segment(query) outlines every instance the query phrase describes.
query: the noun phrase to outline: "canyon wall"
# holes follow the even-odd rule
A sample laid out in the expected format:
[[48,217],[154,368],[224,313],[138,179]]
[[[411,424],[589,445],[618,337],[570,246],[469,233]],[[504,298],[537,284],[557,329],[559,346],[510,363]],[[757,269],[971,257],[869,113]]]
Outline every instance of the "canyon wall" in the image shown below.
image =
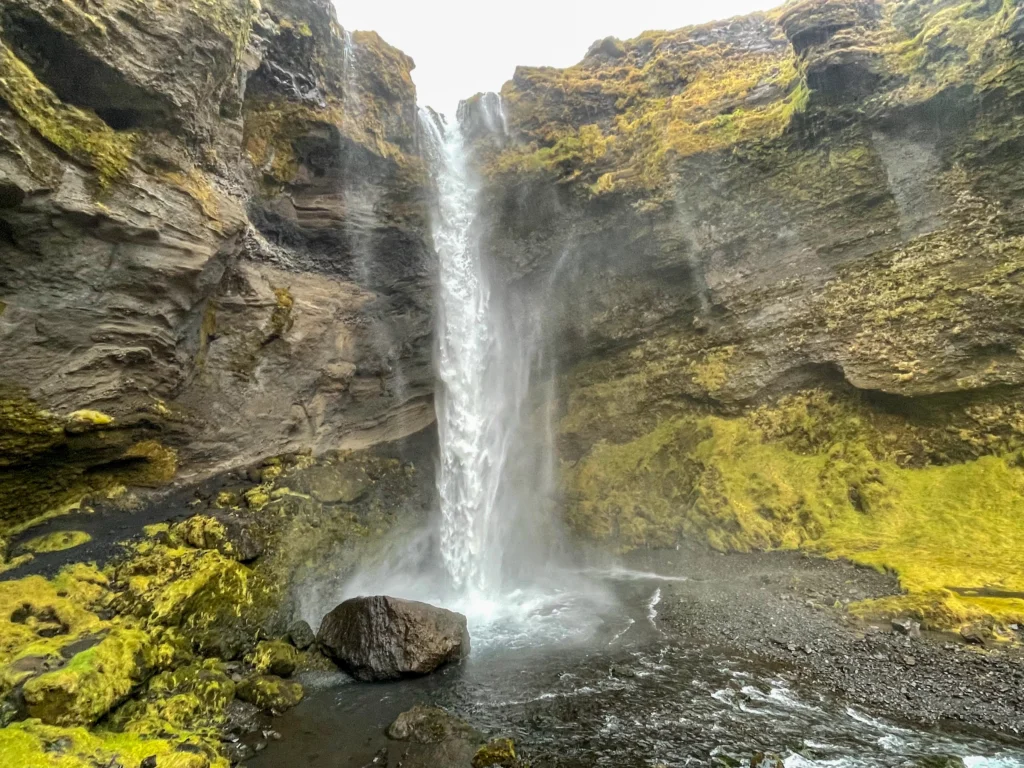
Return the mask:
[[326,0],[195,0],[141,4],[120,0],[82,4],[51,0],[14,0],[0,10],[0,415],[0,528],[10,527],[94,491],[130,484],[153,485],[286,452],[365,447],[420,431],[433,421],[431,356],[433,251],[428,228],[428,177],[418,149],[413,61],[372,34],[344,32]]
[[1022,616],[1024,576],[1014,558],[1024,506],[1024,399],[1024,218],[1024,67],[1024,13],[1009,0],[802,0],[768,13],[622,41],[610,37],[595,44],[580,64],[566,69],[520,68],[502,90],[507,136],[477,131],[475,149],[486,179],[483,237],[511,288],[540,298],[561,349],[563,406],[558,430],[567,521],[578,535],[615,547],[672,546],[689,536],[721,549],[810,548],[897,570],[923,611],[944,622],[991,608]]

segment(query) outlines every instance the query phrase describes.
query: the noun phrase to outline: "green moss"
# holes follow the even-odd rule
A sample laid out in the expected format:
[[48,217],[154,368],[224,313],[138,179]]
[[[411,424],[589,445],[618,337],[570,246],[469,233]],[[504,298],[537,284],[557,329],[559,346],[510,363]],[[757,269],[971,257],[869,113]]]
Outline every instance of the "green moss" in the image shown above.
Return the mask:
[[206,740],[214,749],[219,741],[219,731],[226,719],[227,707],[235,697],[235,685],[224,671],[219,661],[212,659],[197,663],[189,664],[153,677],[142,694],[119,709],[110,719],[108,728],[121,732],[154,738],[167,734],[189,734],[191,738]]
[[[672,546],[682,537],[699,537],[718,550],[805,549],[896,572],[908,596],[906,606],[936,622],[961,621],[991,613],[1007,621],[1024,620],[1024,571],[1016,554],[1024,544],[1024,531],[1019,524],[1024,473],[1014,456],[983,455],[971,461],[935,466],[914,466],[899,462],[900,450],[853,407],[813,391],[733,418],[697,414],[666,418],[648,433],[619,444],[600,442],[566,473],[569,524],[588,537],[614,540],[620,547]],[[900,602],[891,600],[875,607],[891,611]]]
[[139,545],[135,556],[116,570],[114,581],[122,591],[117,595],[116,606],[143,618],[149,627],[176,627],[202,652],[233,659],[250,647],[260,616],[255,602],[262,588],[249,569],[214,550],[199,550],[163,545],[148,540]]
[[260,674],[269,674],[281,677],[288,677],[294,672],[298,664],[299,658],[297,649],[288,643],[280,641],[265,641],[258,644],[255,650],[248,660]]
[[115,628],[95,646],[77,654],[62,668],[30,678],[23,687],[22,694],[29,714],[47,724],[67,726],[90,725],[127,698],[133,688],[145,680],[153,670],[151,638],[141,630]]
[[28,67],[5,46],[0,43],[0,96],[22,120],[46,140],[76,160],[91,166],[97,171],[100,186],[107,186],[117,179],[127,176],[136,140],[135,134],[115,132],[94,114],[61,102],[52,91],[40,82]]
[[498,738],[481,747],[475,754],[472,760],[472,768],[488,768],[499,766],[505,768],[513,768],[521,764],[516,755],[513,740],[506,738]]
[[64,439],[63,423],[58,417],[42,409],[33,401],[24,394],[14,389],[0,387],[0,467],[20,464],[59,445]]
[[302,700],[304,694],[302,686],[298,683],[285,680],[273,675],[252,675],[241,682],[238,686],[236,691],[238,698],[253,704],[263,710],[275,712],[282,712],[295,706]]
[[[616,191],[665,193],[678,159],[780,137],[807,101],[807,92],[797,58],[778,32],[775,44],[756,54],[726,41],[693,43],[691,39],[700,29],[688,28],[671,32],[649,33],[621,44],[623,54],[606,63],[585,62],[565,70],[521,68],[515,81],[505,86],[501,95],[509,106],[513,129],[528,136],[529,142],[506,151],[491,163],[491,173],[555,172],[563,181],[583,180],[593,195]],[[576,127],[571,118],[586,113],[601,115],[601,123]]]
[[92,535],[82,531],[58,531],[30,539],[21,545],[23,549],[36,554],[63,551],[80,546],[92,540]]
[[728,363],[735,353],[735,347],[727,346],[718,349],[714,349],[703,353],[701,359],[694,361],[689,366],[688,371],[698,385],[703,389],[713,394],[719,390],[729,377]]
[[0,730],[0,752],[10,768],[91,768],[114,765],[137,766],[150,757],[156,757],[159,768],[228,768],[229,762],[219,756],[198,751],[178,751],[182,743],[169,739],[149,739],[130,734],[120,734],[88,731],[83,728],[61,728],[44,725],[35,720],[12,724]]

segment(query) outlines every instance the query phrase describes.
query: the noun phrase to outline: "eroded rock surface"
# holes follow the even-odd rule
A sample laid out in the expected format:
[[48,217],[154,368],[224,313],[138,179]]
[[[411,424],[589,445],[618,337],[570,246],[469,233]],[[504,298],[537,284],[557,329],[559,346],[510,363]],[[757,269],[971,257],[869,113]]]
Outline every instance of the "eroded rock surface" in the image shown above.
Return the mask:
[[384,596],[353,598],[342,603],[324,617],[317,636],[318,643],[341,667],[361,681],[386,680],[426,674],[445,664],[459,661],[470,653],[470,640],[465,616],[424,603]]
[[[764,14],[595,45],[579,65],[565,69],[521,67],[502,90],[508,133],[476,130],[471,137],[486,178],[482,226],[494,269],[520,299],[546,312],[544,327],[557,341],[562,369],[559,444],[568,523],[580,536],[622,548],[671,546],[692,537],[719,549],[809,548],[897,570],[913,597],[901,604],[920,618],[948,627],[996,608],[1009,623],[1024,617],[1024,602],[974,597],[986,584],[1024,590],[1024,572],[1001,552],[1006,536],[1020,545],[1017,511],[1024,480],[1018,453],[1024,446],[1024,241],[1020,224],[1024,201],[1020,6],[1008,2],[912,3],[891,0],[799,0]],[[976,564],[949,584],[948,560]],[[484,112],[486,99],[476,98],[466,109]]]
[[[432,422],[429,334],[433,307],[427,280],[433,256],[427,229],[427,178],[417,147],[415,91],[409,75],[413,62],[372,33],[345,34],[325,0],[226,0],[148,5],[116,0],[83,6],[51,0],[14,0],[0,12],[0,356],[0,527],[14,523],[118,484],[163,485],[179,470],[193,474],[298,449],[360,448],[415,432]],[[103,421],[64,422],[71,412],[102,414]]]

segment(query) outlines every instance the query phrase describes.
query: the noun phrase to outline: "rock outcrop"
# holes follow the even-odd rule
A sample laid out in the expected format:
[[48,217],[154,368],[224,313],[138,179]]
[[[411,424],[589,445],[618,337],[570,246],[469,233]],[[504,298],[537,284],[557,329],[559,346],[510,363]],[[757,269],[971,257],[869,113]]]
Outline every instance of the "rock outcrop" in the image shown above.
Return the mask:
[[0,10],[0,360],[0,529],[117,485],[163,485],[177,473],[194,474],[295,450],[364,447],[419,431],[431,422],[431,296],[426,171],[418,154],[412,61],[371,33],[347,34],[325,0],[214,0],[149,5],[113,0],[83,6],[54,0],[13,0]]
[[[673,545],[684,535],[723,549],[810,547],[899,570],[917,612],[953,624],[997,604],[970,592],[986,585],[1010,592],[1024,588],[1024,574],[1007,553],[1019,544],[1020,451],[1024,444],[1024,251],[1021,105],[1024,97],[1019,3],[994,1],[918,3],[889,0],[796,0],[771,13],[596,45],[581,63],[568,69],[520,68],[501,91],[509,132],[501,139],[475,137],[476,156],[486,175],[483,228],[494,263],[511,288],[542,308],[561,349],[563,409],[559,430],[568,522],[579,534],[623,548]],[[1024,602],[1007,598],[996,610],[1024,618]],[[949,562],[972,564],[950,578]]]
[[317,640],[322,649],[343,668],[360,681],[388,680],[426,674],[445,664],[459,661],[470,653],[470,644],[466,616],[420,602],[384,596],[352,598],[342,603],[325,616],[317,635]]

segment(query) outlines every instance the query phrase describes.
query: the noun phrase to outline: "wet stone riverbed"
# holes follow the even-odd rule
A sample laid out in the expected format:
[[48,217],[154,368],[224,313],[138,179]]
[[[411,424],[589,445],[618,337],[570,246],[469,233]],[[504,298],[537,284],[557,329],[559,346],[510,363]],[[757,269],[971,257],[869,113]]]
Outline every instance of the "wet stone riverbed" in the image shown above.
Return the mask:
[[[937,700],[938,717],[909,718],[901,684],[929,690],[929,664],[957,664],[961,654],[939,640],[923,640],[914,652],[923,660],[904,682],[882,671],[864,683],[890,689],[877,691],[878,709],[864,705],[865,696],[837,684],[829,669],[857,665],[850,649],[879,637],[871,658],[907,659],[898,641],[868,627],[849,627],[836,612],[822,611],[807,594],[832,601],[841,591],[859,596],[892,588],[877,577],[842,564],[735,558],[722,562],[719,574],[704,578],[709,566],[686,557],[688,568],[658,557],[623,568],[585,573],[590,588],[507,596],[525,608],[470,620],[475,646],[469,661],[426,678],[387,684],[356,684],[340,673],[306,676],[307,698],[300,706],[277,719],[274,727],[283,735],[248,763],[253,768],[360,768],[371,764],[389,744],[383,732],[399,713],[421,702],[441,706],[489,734],[513,736],[531,766],[679,766],[748,764],[754,752],[778,752],[789,766],[961,766],[938,758],[960,758],[967,768],[1024,766],[1024,749],[1009,726],[995,729],[956,720],[955,710]],[[977,676],[978,708],[983,711],[990,693],[985,673],[973,672],[974,654],[955,675]],[[999,657],[995,677],[1019,672],[1019,660]],[[938,683],[932,697],[951,696]],[[904,708],[886,704],[893,692]],[[804,639],[797,650],[787,634]]]

